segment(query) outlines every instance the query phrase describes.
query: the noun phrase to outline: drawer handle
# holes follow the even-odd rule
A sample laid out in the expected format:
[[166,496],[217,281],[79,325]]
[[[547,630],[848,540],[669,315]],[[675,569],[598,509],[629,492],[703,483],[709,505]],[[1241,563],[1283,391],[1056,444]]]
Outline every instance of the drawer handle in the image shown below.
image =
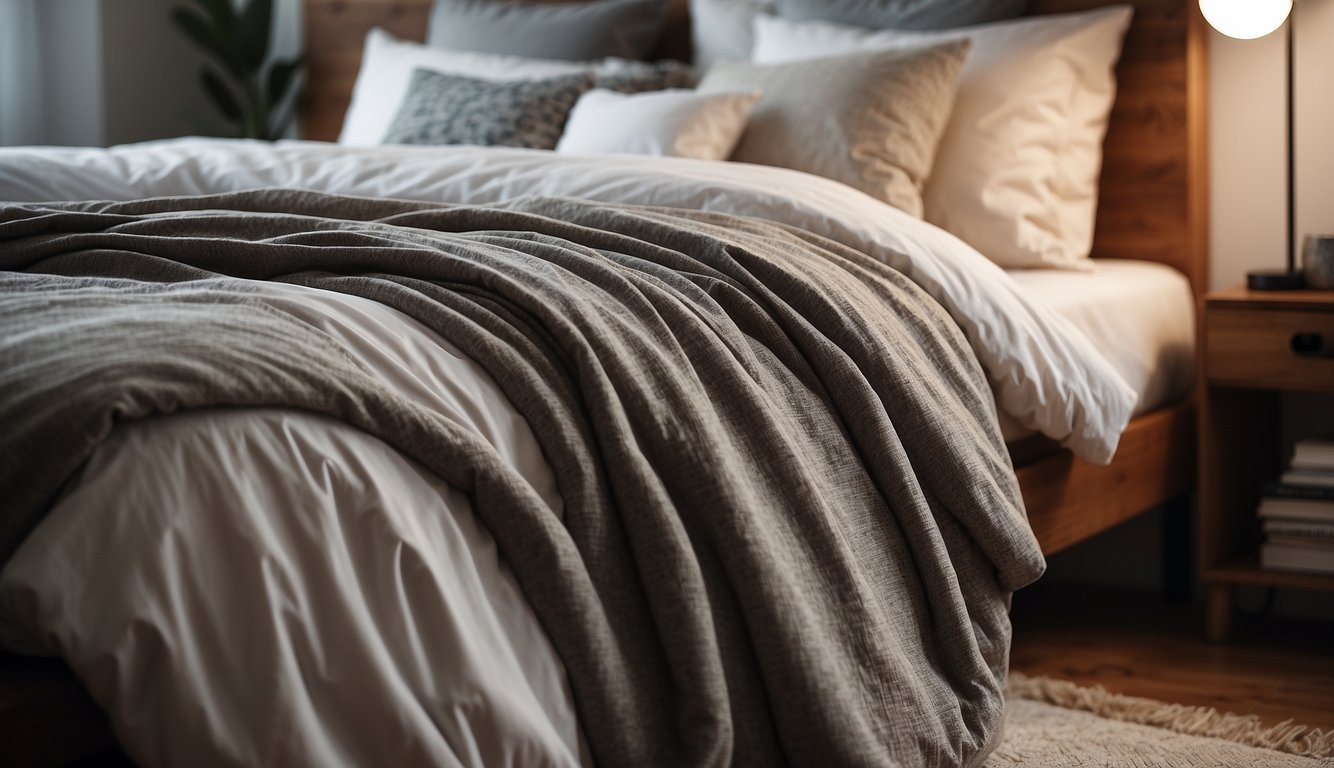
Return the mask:
[[1334,349],[1326,347],[1322,334],[1315,332],[1299,332],[1292,335],[1290,343],[1290,349],[1296,356],[1310,358],[1327,358],[1334,357]]

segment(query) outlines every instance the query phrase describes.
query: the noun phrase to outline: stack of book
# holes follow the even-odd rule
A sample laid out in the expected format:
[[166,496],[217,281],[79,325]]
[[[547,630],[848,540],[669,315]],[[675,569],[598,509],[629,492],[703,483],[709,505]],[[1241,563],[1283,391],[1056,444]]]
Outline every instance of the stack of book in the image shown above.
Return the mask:
[[1282,475],[1279,483],[1267,486],[1257,512],[1262,519],[1266,539],[1261,549],[1262,568],[1279,570],[1294,570],[1334,574],[1334,441],[1308,439],[1297,443],[1289,470]]

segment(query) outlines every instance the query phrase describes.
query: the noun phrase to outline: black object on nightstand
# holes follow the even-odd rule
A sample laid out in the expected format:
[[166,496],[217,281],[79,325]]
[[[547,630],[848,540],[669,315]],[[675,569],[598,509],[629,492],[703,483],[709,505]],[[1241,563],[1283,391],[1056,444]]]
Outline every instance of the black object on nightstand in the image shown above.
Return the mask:
[[1305,286],[1304,273],[1293,270],[1292,257],[1290,252],[1289,257],[1289,270],[1256,270],[1247,273],[1247,289],[1258,291],[1274,291],[1297,290],[1301,289]]

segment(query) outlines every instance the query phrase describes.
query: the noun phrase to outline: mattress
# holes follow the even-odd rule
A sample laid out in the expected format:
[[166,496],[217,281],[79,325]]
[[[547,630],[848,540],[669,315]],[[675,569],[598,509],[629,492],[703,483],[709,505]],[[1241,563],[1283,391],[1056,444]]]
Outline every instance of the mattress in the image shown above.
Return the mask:
[[[1168,266],[1146,261],[1097,259],[1093,273],[1055,270],[1012,270],[1007,273],[1031,299],[1043,303],[1077,328],[1135,392],[1134,415],[1138,416],[1185,397],[1193,384],[1195,351],[1195,314],[1193,293],[1186,276]],[[1033,434],[1002,414],[1002,430],[1008,442]]]

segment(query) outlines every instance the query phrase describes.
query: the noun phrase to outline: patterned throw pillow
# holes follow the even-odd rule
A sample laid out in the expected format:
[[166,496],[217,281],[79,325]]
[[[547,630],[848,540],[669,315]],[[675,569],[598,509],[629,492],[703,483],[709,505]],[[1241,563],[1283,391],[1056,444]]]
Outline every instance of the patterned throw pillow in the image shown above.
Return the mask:
[[413,73],[407,94],[383,140],[387,144],[422,144],[429,145],[462,144],[553,149],[559,140],[570,111],[581,95],[592,87],[594,79],[591,74],[578,74],[539,80],[496,82],[454,76],[417,68]]

